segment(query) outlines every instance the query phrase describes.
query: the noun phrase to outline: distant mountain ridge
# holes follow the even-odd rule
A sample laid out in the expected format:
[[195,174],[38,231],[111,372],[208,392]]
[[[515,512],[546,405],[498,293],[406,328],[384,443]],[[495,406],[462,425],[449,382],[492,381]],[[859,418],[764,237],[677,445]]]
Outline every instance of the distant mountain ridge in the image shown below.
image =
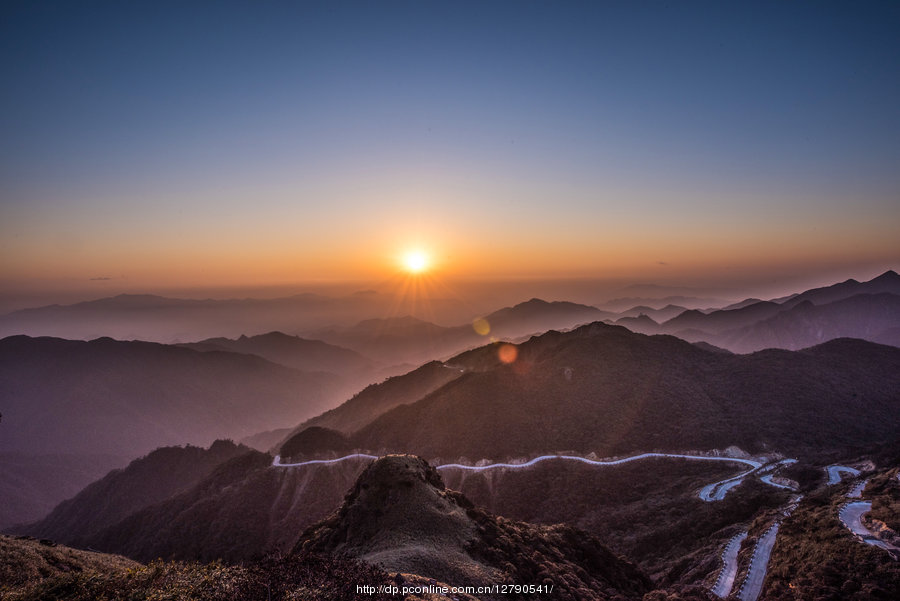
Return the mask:
[[739,352],[750,352],[764,348],[781,348],[796,350],[838,338],[855,337],[900,347],[900,295],[881,293],[877,294],[860,294],[818,306],[807,300],[793,304],[791,308],[751,325],[723,332],[716,338],[719,345]]
[[288,335],[277,331],[254,336],[243,335],[236,339],[222,338],[212,338],[197,342],[178,344],[178,346],[204,352],[233,352],[258,356],[277,364],[306,372],[324,372],[337,376],[341,379],[340,394],[343,398],[357,392],[374,380],[380,378],[385,371],[392,375],[398,371],[397,366],[387,367],[352,350],[329,344],[319,340],[314,340]]
[[900,294],[900,274],[891,269],[868,281],[860,282],[852,278],[840,283],[813,289],[782,299],[774,300],[786,306],[792,306],[808,300],[816,305],[825,304],[841,300],[860,294],[878,294],[883,293]]
[[[349,325],[366,318],[383,316],[397,310],[416,310],[391,295],[375,293],[333,297],[307,293],[282,298],[206,299],[179,299],[147,294],[126,294],[66,305],[53,305],[19,310],[0,316],[0,337],[13,335],[48,336],[87,340],[104,337],[126,340],[138,339],[166,343],[182,342],[215,337],[236,338],[243,334],[255,335],[273,331],[298,333],[327,324]],[[459,301],[432,298],[431,307],[456,320],[467,319],[470,313]]]
[[236,339],[220,338],[212,338],[192,343],[181,343],[177,346],[203,351],[212,351],[217,350],[257,355],[273,362],[304,371],[323,371],[344,376],[371,369],[374,362],[358,353],[317,340],[311,340],[275,331],[251,337],[243,335]]
[[165,444],[209,444],[221,435],[240,437],[319,413],[341,398],[333,394],[338,380],[329,374],[299,372],[250,355],[234,353],[204,353],[162,344],[98,339],[89,342],[17,336],[0,340],[0,398],[2,402],[4,435],[0,442],[0,451],[37,452],[106,453],[139,455]]
[[471,323],[452,327],[444,327],[409,316],[384,319],[369,319],[347,328],[330,328],[311,331],[308,336],[350,349],[368,356],[379,357],[390,362],[419,362],[449,357],[467,349],[477,347],[492,339],[515,339],[553,329],[565,329],[615,316],[613,314],[590,306],[561,301],[550,302],[534,298],[528,301],[490,313],[479,320],[480,333]]
[[648,334],[660,333],[671,334],[692,342],[702,341],[738,353],[747,353],[769,348],[797,350],[836,338],[853,337],[900,347],[900,275],[893,271],[889,271],[866,282],[851,280],[769,301],[750,299],[713,311],[687,310],[655,326],[646,320],[636,321],[630,317],[616,322],[638,332]]

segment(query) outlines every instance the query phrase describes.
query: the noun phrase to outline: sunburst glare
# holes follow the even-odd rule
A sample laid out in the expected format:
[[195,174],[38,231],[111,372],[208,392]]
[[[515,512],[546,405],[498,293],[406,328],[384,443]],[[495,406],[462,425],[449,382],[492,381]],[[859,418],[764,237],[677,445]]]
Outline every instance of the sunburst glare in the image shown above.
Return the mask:
[[429,268],[430,264],[429,256],[424,251],[418,250],[414,250],[406,253],[403,258],[403,264],[406,270],[412,273],[416,274],[424,272]]

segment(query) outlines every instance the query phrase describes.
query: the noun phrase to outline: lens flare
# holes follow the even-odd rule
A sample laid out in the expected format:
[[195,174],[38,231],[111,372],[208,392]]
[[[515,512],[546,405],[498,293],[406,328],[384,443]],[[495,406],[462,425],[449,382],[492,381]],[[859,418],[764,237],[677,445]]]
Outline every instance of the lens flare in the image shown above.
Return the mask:
[[482,318],[478,318],[473,322],[472,326],[474,330],[478,335],[483,336],[487,336],[490,332],[490,324],[486,319]]
[[505,364],[511,364],[516,361],[518,354],[518,349],[515,345],[509,344],[501,344],[498,349],[498,357],[501,362]]

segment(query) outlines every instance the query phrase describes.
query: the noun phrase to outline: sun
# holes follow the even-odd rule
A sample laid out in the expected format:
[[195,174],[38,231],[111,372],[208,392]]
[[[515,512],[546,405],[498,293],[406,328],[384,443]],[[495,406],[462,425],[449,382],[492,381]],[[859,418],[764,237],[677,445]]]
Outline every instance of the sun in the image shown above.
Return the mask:
[[424,252],[420,250],[414,250],[407,253],[403,256],[403,264],[406,270],[415,274],[421,273],[428,269],[430,261],[428,255]]

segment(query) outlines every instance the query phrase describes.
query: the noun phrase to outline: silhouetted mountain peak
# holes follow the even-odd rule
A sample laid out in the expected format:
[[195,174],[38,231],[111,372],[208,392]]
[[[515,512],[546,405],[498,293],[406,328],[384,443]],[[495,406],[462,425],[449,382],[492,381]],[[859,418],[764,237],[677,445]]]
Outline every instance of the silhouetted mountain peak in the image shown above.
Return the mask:
[[[389,455],[372,462],[359,477],[338,512],[305,536],[300,547],[354,555],[364,558],[370,555],[392,552],[393,557],[387,562],[393,566],[406,567],[416,563],[423,543],[448,547],[461,551],[474,533],[474,525],[465,510],[473,506],[461,494],[448,492],[438,472],[423,459],[412,455]],[[417,543],[407,549],[410,540]]]
[[519,335],[552,329],[568,328],[588,322],[596,321],[613,315],[608,312],[599,310],[595,307],[566,301],[554,301],[550,302],[537,298],[533,298],[527,301],[495,311],[485,317],[494,332],[500,329],[503,335]]
[[[145,294],[135,294],[123,293],[110,298],[126,301],[147,301],[172,300],[159,295]],[[101,301],[106,299],[97,299]]]
[[550,304],[549,302],[542,299],[536,298],[538,297],[534,297],[526,301],[514,306],[545,306]]
[[845,337],[832,339],[817,345],[805,349],[800,352],[815,354],[828,354],[842,358],[851,356],[859,360],[871,353],[876,353],[880,352],[880,347],[887,346],[857,338]]
[[359,477],[357,485],[364,490],[372,489],[373,491],[382,488],[388,489],[400,486],[404,488],[412,488],[413,482],[432,487],[440,491],[445,490],[444,483],[436,469],[431,466],[421,457],[410,455],[388,455],[377,460]]
[[[294,340],[301,339],[297,336],[289,335],[279,331],[272,331],[267,333],[256,336],[254,337],[260,340]],[[244,334],[240,337],[243,339],[247,338]]]
[[889,270],[884,273],[869,281],[872,282],[883,283],[892,282],[900,284],[900,274],[899,274],[893,270]]
[[350,447],[349,442],[343,434],[335,430],[318,426],[311,426],[295,434],[282,444],[280,448],[280,453],[283,458],[296,457],[301,457],[312,454],[326,452],[346,453]]

